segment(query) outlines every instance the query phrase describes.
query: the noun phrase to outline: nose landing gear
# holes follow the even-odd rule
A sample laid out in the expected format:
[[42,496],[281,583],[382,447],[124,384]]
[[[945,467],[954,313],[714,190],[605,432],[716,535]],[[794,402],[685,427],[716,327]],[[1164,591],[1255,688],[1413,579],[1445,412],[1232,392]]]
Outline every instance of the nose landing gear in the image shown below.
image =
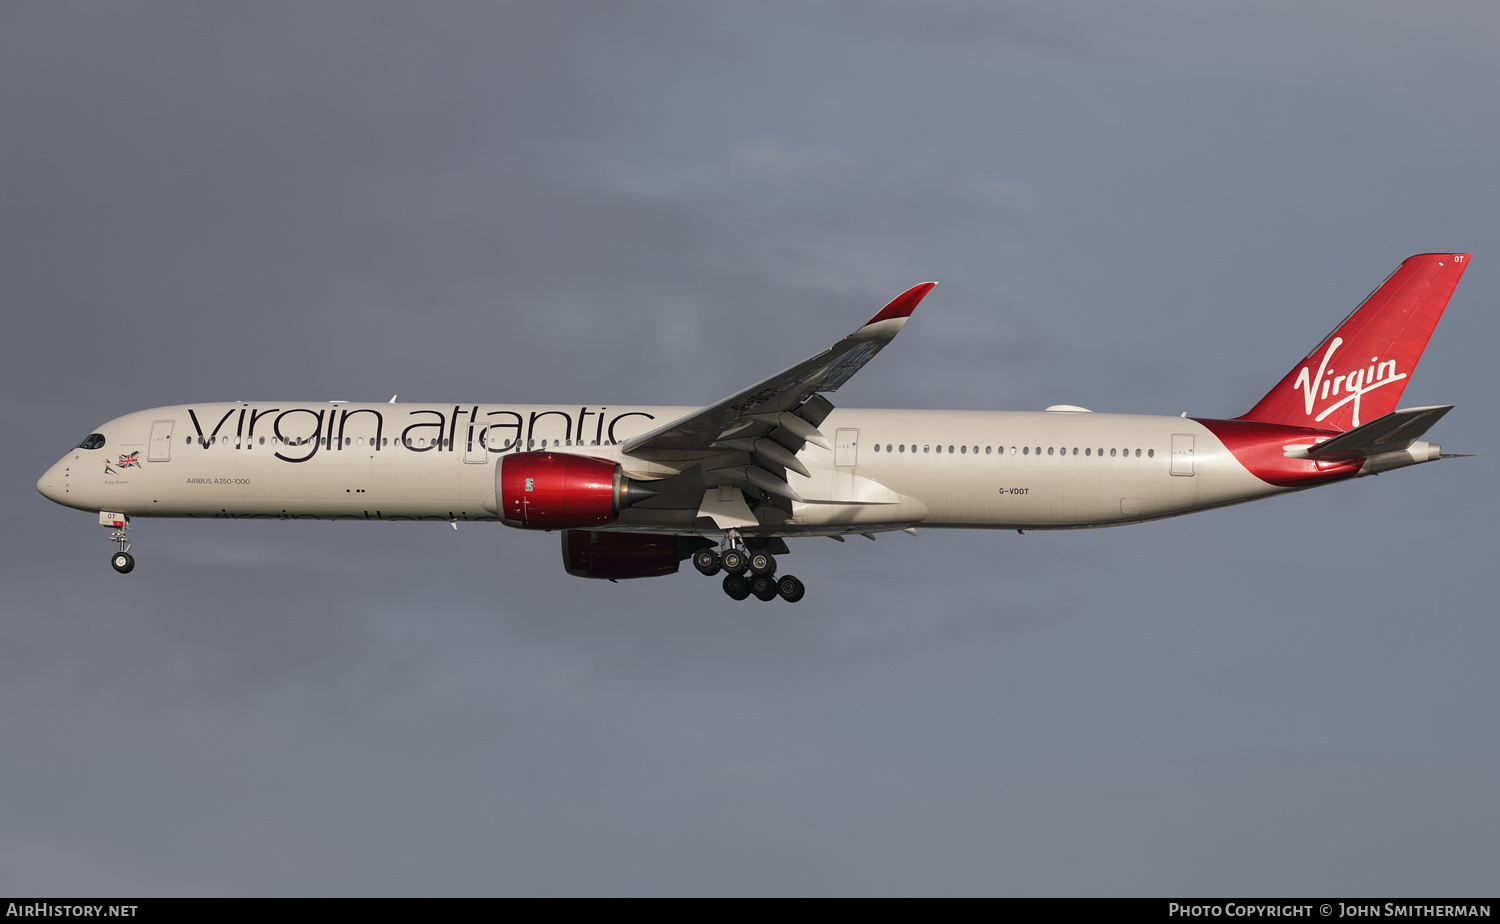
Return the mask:
[[127,574],[133,570],[136,561],[130,553],[132,544],[128,536],[130,528],[128,515],[116,513],[101,512],[100,524],[114,528],[108,541],[119,543],[119,550],[111,556],[111,565],[118,573]]

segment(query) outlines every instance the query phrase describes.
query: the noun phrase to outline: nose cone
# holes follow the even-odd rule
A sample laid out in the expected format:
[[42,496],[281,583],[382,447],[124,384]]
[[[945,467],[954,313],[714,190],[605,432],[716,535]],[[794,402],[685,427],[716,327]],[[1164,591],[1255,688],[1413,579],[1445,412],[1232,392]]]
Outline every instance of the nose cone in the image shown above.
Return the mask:
[[65,481],[63,469],[63,462],[59,461],[47,470],[39,479],[37,483],[37,489],[41,494],[54,502],[64,503]]

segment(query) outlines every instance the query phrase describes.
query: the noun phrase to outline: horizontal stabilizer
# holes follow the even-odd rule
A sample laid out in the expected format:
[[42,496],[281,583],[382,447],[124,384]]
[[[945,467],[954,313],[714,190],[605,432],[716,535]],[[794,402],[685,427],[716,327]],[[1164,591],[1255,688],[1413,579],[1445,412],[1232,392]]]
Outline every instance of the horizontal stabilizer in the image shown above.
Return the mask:
[[1307,449],[1307,457],[1320,460],[1367,458],[1384,453],[1401,451],[1410,447],[1454,407],[1452,406],[1432,406],[1397,410],[1375,420]]

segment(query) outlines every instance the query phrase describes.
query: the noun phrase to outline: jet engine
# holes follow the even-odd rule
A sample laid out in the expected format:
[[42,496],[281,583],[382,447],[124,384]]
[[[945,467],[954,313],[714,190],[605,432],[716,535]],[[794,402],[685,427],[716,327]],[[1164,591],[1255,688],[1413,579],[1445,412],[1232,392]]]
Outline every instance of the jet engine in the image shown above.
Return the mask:
[[680,563],[699,549],[713,547],[716,543],[704,537],[621,533],[573,529],[562,532],[561,543],[565,570],[572,576],[615,580],[659,576],[677,572]]
[[527,529],[563,529],[604,525],[617,519],[621,510],[657,493],[643,484],[624,476],[621,466],[611,461],[565,453],[535,451],[506,455],[496,469],[496,496],[501,520],[507,525]]

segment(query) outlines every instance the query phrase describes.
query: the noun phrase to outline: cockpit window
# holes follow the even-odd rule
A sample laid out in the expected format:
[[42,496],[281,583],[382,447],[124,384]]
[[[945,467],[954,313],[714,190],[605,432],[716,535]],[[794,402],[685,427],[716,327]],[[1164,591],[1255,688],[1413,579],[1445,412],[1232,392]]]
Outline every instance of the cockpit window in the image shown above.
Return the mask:
[[76,448],[92,450],[103,448],[105,444],[105,439],[103,435],[98,433],[93,433],[84,438]]

